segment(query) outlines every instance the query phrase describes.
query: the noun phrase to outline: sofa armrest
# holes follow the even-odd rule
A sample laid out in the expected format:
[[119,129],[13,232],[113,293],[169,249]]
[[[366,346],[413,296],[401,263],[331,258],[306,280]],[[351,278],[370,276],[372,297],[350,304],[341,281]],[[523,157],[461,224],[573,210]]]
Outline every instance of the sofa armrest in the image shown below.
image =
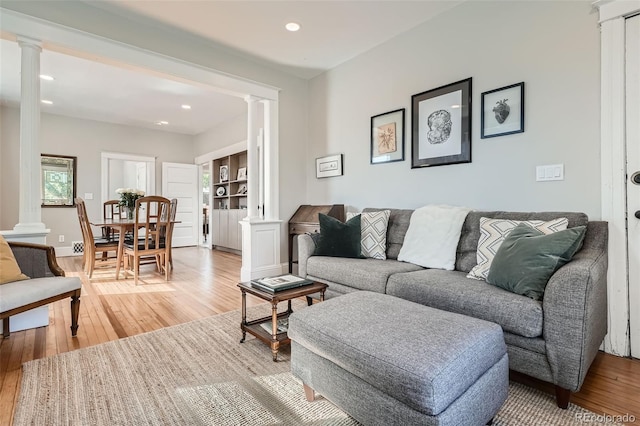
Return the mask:
[[301,234],[297,236],[298,254],[298,275],[306,279],[307,273],[307,264],[308,258],[312,256],[315,250],[315,244],[311,236],[307,234]]
[[27,275],[31,278],[39,278],[55,276],[65,276],[64,271],[58,266],[55,255],[55,249],[51,246],[31,243],[13,242],[9,241],[9,245],[23,274]]
[[583,246],[571,261],[557,271],[548,282],[543,300],[544,320],[543,331],[547,349],[547,355],[554,378],[554,383],[571,391],[579,390],[590,366],[607,332],[607,306],[608,226],[606,222],[589,222]]

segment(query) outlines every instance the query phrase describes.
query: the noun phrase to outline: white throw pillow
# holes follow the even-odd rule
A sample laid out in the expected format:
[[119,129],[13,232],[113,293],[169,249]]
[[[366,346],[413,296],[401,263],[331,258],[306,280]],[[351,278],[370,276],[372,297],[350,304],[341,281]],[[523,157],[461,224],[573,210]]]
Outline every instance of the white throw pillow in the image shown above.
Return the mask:
[[390,210],[383,210],[383,211],[359,213],[352,213],[348,212],[346,217],[347,221],[359,214],[361,215],[361,253],[364,257],[385,260],[386,258],[386,236],[390,214]]
[[494,257],[504,240],[511,230],[521,223],[525,223],[542,232],[548,234],[567,229],[568,223],[568,218],[559,218],[547,222],[539,220],[524,221],[501,219],[495,219],[480,217],[480,234],[477,251],[477,265],[471,269],[467,277],[479,280],[486,280]]
[[463,223],[470,209],[461,207],[449,206],[427,206],[415,210],[411,216],[410,223],[398,256],[398,260],[415,264],[428,268],[451,270],[455,268],[456,253]]

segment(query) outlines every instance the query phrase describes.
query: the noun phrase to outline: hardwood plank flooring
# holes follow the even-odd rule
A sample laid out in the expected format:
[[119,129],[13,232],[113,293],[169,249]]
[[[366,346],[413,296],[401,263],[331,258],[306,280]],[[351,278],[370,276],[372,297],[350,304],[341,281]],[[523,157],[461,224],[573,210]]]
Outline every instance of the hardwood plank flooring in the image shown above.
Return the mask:
[[[174,269],[169,283],[153,271],[154,265],[143,265],[140,285],[135,286],[132,279],[115,281],[113,269],[98,269],[91,280],[82,272],[80,257],[59,258],[58,262],[69,276],[79,276],[83,284],[80,311],[78,338],[71,338],[69,301],[59,301],[50,305],[50,326],[12,333],[10,338],[0,340],[0,425],[11,425],[21,379],[21,364],[28,361],[162,328],[237,309],[241,307],[241,296],[237,286],[241,262],[240,257],[226,252],[191,247],[174,249]],[[640,425],[640,361],[599,353],[591,368],[580,393],[572,395],[572,402],[598,414],[635,416],[635,424]],[[553,394],[553,386],[518,374],[512,374],[512,378]],[[263,301],[248,296],[247,301],[250,307]]]

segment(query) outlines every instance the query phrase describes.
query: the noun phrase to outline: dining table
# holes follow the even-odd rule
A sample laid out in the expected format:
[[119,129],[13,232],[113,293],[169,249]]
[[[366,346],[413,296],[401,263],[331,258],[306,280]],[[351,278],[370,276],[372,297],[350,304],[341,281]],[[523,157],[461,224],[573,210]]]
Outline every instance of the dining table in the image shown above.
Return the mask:
[[[124,237],[126,233],[133,230],[136,224],[135,218],[124,218],[120,219],[104,218],[99,220],[90,222],[91,225],[98,227],[108,227],[118,231],[119,234],[116,258],[116,280],[119,279],[124,250]],[[172,220],[172,224],[180,223],[182,221]],[[141,226],[141,223],[137,224]]]

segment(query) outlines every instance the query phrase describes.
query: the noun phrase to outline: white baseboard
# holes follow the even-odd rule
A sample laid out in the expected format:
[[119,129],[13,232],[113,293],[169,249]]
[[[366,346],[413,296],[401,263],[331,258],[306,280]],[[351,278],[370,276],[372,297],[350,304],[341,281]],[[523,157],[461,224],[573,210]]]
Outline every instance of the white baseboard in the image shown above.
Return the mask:
[[76,256],[80,256],[83,254],[81,253],[73,253],[73,251],[72,247],[68,246],[69,247],[55,247],[55,251],[56,257],[65,257]]

